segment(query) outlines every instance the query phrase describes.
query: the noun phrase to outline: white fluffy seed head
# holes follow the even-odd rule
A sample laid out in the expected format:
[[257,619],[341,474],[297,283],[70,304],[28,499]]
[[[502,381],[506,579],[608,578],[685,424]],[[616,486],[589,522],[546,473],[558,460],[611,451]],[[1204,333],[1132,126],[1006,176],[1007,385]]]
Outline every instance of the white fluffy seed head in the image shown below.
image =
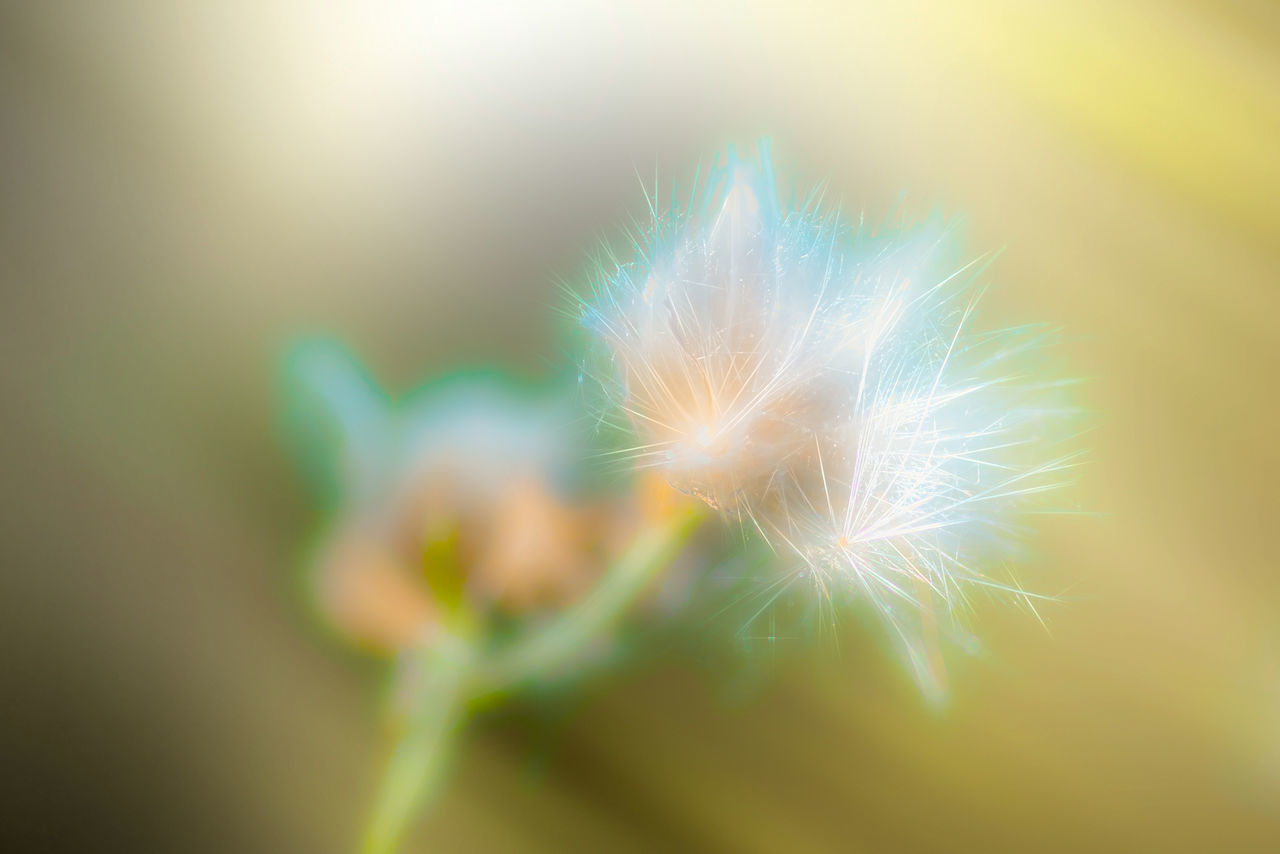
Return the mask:
[[814,314],[823,307],[819,289],[831,273],[821,267],[830,259],[822,244],[834,238],[828,223],[811,218],[789,219],[780,215],[769,165],[751,166],[730,153],[689,207],[659,215],[638,247],[638,258],[609,272],[584,310],[584,321],[599,338],[611,367],[604,378],[613,402],[628,416],[641,440],[636,457],[642,465],[662,467],[673,485],[700,496],[717,508],[732,509],[769,490],[780,462],[807,451],[809,431],[831,419],[839,398],[826,389],[831,350],[845,345],[843,331]]
[[1031,497],[1060,485],[1073,457],[1060,451],[1069,435],[1055,382],[1045,382],[1026,361],[1046,340],[1045,330],[1027,328],[980,333],[973,324],[975,265],[956,268],[948,255],[948,230],[939,222],[875,235],[808,204],[781,206],[767,149],[762,144],[757,163],[727,153],[686,207],[654,214],[653,225],[638,239],[635,259],[603,270],[583,308],[583,322],[594,333],[605,367],[597,373],[613,406],[625,414],[639,440],[633,454],[638,465],[661,468],[672,484],[753,525],[826,593],[849,589],[877,607],[929,695],[941,693],[941,665],[931,640],[972,586],[1003,587],[981,568],[1005,557],[1016,530],[1011,512]]

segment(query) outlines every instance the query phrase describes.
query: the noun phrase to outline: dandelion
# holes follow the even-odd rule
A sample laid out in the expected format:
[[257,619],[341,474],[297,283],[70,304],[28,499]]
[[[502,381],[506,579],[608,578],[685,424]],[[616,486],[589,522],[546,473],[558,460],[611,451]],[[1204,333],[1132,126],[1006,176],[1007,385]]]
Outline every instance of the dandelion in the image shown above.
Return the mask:
[[635,259],[601,270],[582,306],[582,321],[595,338],[594,372],[611,407],[624,414],[639,441],[632,450],[637,465],[662,471],[671,484],[752,527],[789,559],[794,578],[809,577],[827,602],[848,592],[875,606],[927,696],[940,697],[944,679],[935,639],[975,588],[1021,590],[992,577],[983,567],[1003,562],[1017,541],[1016,513],[1040,494],[1063,485],[1076,457],[1064,448],[1071,433],[1057,382],[1039,379],[1035,358],[1052,335],[1039,327],[982,331],[975,322],[977,263],[954,265],[948,228],[936,219],[914,228],[878,233],[823,210],[815,195],[798,204],[780,204],[767,144],[753,163],[730,150],[683,207],[653,213],[653,223],[638,237]]
[[639,465],[661,467],[673,484],[721,509],[735,509],[741,497],[767,492],[781,462],[809,452],[805,430],[834,418],[833,398],[824,387],[831,349],[845,346],[843,329],[819,317],[825,305],[823,290],[832,273],[823,246],[836,236],[827,224],[780,218],[768,164],[755,170],[731,155],[729,164],[712,174],[699,206],[656,217],[653,228],[640,247],[637,261],[620,266],[596,288],[594,301],[584,305],[584,322],[603,341],[616,372],[603,375],[617,406],[631,418],[644,441],[635,457]]
[[935,219],[910,229],[854,228],[815,195],[782,203],[766,145],[752,161],[731,151],[696,185],[688,203],[665,211],[651,200],[653,221],[638,238],[635,258],[603,267],[580,309],[594,346],[587,371],[604,394],[603,420],[616,415],[637,441],[620,453],[638,471],[625,493],[605,495],[582,487],[583,461],[599,456],[564,397],[516,395],[507,385],[471,375],[392,405],[341,347],[322,341],[300,347],[289,362],[288,406],[309,470],[328,496],[334,521],[316,562],[315,599],[322,613],[345,637],[396,657],[401,719],[361,850],[381,854],[395,851],[416,811],[437,791],[469,711],[521,689],[582,672],[594,652],[613,647],[623,616],[642,610],[660,577],[682,579],[691,559],[712,563],[717,553],[690,539],[713,510],[757,533],[781,557],[768,600],[803,577],[826,606],[858,598],[880,616],[927,696],[941,698],[945,681],[939,639],[964,636],[954,618],[975,590],[994,590],[1032,599],[992,568],[1007,566],[1024,531],[1018,513],[1066,483],[1077,458],[1070,448],[1072,411],[1037,359],[1053,335],[1041,327],[983,330],[976,319],[978,263],[955,264],[949,227]]

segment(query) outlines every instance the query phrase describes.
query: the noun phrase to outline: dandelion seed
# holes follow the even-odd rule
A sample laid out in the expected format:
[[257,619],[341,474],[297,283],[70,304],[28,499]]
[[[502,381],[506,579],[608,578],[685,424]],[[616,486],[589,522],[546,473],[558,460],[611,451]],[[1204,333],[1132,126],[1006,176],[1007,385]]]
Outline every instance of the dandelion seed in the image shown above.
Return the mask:
[[624,414],[639,438],[636,465],[662,470],[670,483],[756,529],[822,590],[848,590],[875,606],[927,694],[940,696],[944,677],[935,637],[953,631],[951,617],[973,589],[1006,589],[1016,596],[1026,593],[987,577],[981,567],[1006,556],[1018,534],[1014,513],[1034,497],[1064,484],[1076,457],[1062,450],[1071,433],[1055,382],[1042,382],[1026,364],[1051,336],[1038,327],[982,331],[975,324],[977,263],[951,267],[948,228],[936,219],[918,227],[876,234],[809,203],[780,205],[767,145],[753,163],[730,150],[684,207],[659,212],[637,241],[635,259],[601,271],[582,307],[583,322],[597,340],[598,379],[609,404]]

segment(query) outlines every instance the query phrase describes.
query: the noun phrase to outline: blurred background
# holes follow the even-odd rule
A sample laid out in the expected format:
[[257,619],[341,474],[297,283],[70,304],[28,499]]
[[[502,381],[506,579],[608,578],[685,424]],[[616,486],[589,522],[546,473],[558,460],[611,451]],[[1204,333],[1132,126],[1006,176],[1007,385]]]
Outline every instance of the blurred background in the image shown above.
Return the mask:
[[987,319],[1062,323],[1070,369],[1089,378],[1082,401],[1098,412],[1091,463],[1072,499],[1102,517],[1047,520],[1026,583],[1067,598],[1042,610],[1048,630],[1022,609],[984,603],[973,618],[989,652],[956,668],[951,706],[931,711],[870,630],[850,625],[838,652],[778,641],[769,678],[745,698],[681,655],[617,674],[541,725],[511,712],[474,729],[453,784],[408,851],[1274,850],[1280,831],[1280,556],[1276,545],[1280,332],[1280,10],[1258,2],[687,3],[255,2],[6,4],[0,15],[0,461],[3,832],[17,850],[346,852],[357,835],[379,772],[381,666],[320,637],[301,604],[298,563],[318,521],[275,433],[273,376],[284,341],[304,330],[340,334],[393,390],[460,363],[497,366],[536,380],[564,363],[557,280],[578,281],[588,252],[647,211],[639,180],[666,188],[726,144],[771,135],[781,171],[874,219],[894,209],[966,213],[971,251],[1004,248],[992,270]]

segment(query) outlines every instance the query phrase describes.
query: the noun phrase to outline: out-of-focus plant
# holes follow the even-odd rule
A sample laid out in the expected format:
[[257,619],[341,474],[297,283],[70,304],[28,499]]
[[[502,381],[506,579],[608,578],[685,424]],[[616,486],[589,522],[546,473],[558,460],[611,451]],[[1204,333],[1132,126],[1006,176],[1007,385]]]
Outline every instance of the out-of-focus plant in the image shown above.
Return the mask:
[[[1044,328],[981,329],[976,322],[978,264],[956,261],[949,228],[936,219],[914,228],[870,228],[823,209],[815,195],[781,202],[766,143],[755,160],[728,153],[696,185],[686,204],[662,211],[651,199],[652,222],[634,237],[634,257],[601,266],[578,310],[590,342],[583,360],[582,387],[597,392],[594,413],[554,394],[538,396],[487,376],[457,376],[393,406],[339,345],[317,341],[297,348],[289,362],[288,411],[310,475],[330,503],[332,526],[316,561],[316,602],[330,624],[355,642],[399,656],[396,683],[402,722],[365,840],[365,852],[393,851],[415,810],[438,787],[455,735],[471,709],[522,689],[583,672],[607,655],[620,622],[682,555],[694,530],[712,513],[742,527],[777,553],[758,591],[767,605],[804,578],[822,613],[849,601],[867,602],[882,619],[927,698],[944,697],[943,636],[968,638],[955,618],[974,591],[996,591],[1033,601],[1016,580],[994,576],[989,567],[1006,567],[1025,528],[1025,513],[1066,483],[1079,455],[1071,446],[1074,412],[1040,356],[1052,336]],[[592,485],[590,459],[621,459],[632,474],[625,489],[609,492]],[[603,454],[585,425],[616,427],[627,443]],[[708,570],[711,555],[687,556],[695,576]]]
[[660,582],[703,517],[700,507],[649,476],[622,490],[595,482],[589,462],[599,455],[584,428],[587,418],[569,406],[570,396],[526,388],[492,375],[456,375],[393,404],[339,343],[321,340],[299,343],[287,358],[285,411],[300,461],[332,516],[308,574],[314,603],[325,623],[356,645],[397,658],[392,708],[397,734],[362,850],[369,852],[393,851],[416,810],[440,785],[456,737],[470,710],[531,686],[571,679],[610,657],[619,621]]

